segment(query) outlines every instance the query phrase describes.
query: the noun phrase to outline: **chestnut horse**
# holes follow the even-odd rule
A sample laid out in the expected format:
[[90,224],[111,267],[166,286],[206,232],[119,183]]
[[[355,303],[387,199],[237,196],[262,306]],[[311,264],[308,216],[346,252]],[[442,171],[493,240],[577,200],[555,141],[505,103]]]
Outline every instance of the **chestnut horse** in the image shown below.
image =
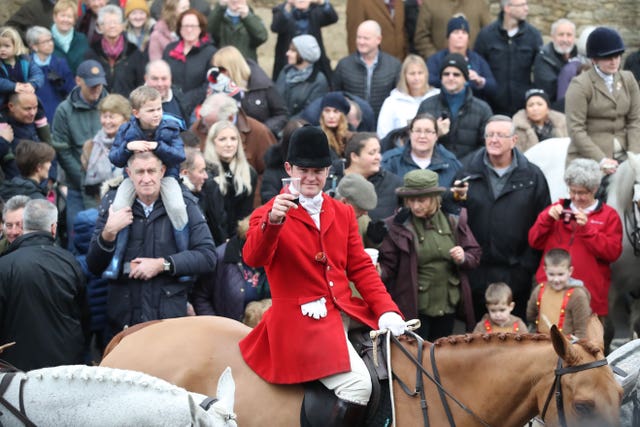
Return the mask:
[[[604,358],[602,350],[602,328],[597,320],[592,318],[588,328],[588,340],[572,344],[553,326],[551,335],[479,334],[443,338],[435,343],[434,356],[442,386],[449,398],[441,397],[438,389],[428,377],[433,377],[430,351],[432,344],[402,337],[398,342],[414,358],[420,345],[423,349],[421,365],[416,365],[397,346],[391,345],[391,364],[396,377],[413,391],[417,377],[424,379],[429,424],[437,426],[447,425],[447,416],[441,400],[446,398],[453,424],[461,426],[506,426],[521,427],[534,416],[544,413],[545,425],[559,425],[559,412],[564,416],[567,426],[618,426],[621,390]],[[194,392],[211,395],[216,392],[214,379],[228,366],[233,370],[237,391],[235,400],[238,425],[245,427],[270,425],[279,426],[300,426],[300,409],[303,398],[303,387],[299,385],[288,386],[267,384],[245,364],[238,348],[238,341],[248,333],[249,328],[230,319],[204,316],[164,320],[114,338],[112,349],[103,359],[102,366],[141,371],[161,378]],[[408,396],[394,379],[396,426],[425,426],[419,395]],[[556,378],[558,362],[569,372]],[[562,411],[557,410],[556,391],[560,391]],[[305,346],[305,337],[290,337]]]

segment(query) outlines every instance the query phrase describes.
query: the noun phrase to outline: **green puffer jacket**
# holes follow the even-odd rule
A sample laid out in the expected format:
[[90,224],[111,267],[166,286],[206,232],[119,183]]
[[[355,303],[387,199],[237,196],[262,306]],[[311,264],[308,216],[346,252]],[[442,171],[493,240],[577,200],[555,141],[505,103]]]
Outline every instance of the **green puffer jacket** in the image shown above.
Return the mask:
[[56,151],[59,164],[66,173],[67,185],[74,190],[81,190],[84,172],[81,165],[81,156],[84,143],[92,138],[101,129],[100,118],[100,113],[97,108],[98,102],[108,94],[104,88],[98,101],[93,105],[88,104],[80,95],[80,88],[78,85],[58,107],[55,113],[52,125],[52,136],[53,146]]

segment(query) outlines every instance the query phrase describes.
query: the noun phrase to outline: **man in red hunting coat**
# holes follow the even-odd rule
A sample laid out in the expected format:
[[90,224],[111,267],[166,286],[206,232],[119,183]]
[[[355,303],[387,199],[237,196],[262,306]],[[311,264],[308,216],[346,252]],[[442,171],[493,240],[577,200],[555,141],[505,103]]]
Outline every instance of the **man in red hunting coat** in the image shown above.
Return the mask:
[[[331,158],[327,139],[323,131],[316,127],[306,126],[299,129],[292,135],[285,168],[290,177],[300,178],[299,205],[294,202],[298,195],[282,192],[253,213],[243,252],[245,262],[253,267],[264,266],[270,284],[273,304],[262,320],[239,345],[246,362],[265,380],[272,383],[287,384],[319,380],[338,397],[334,410],[323,414],[323,420],[314,420],[313,416],[303,417],[303,424],[339,426],[356,426],[362,421],[371,391],[371,382],[366,367],[345,336],[349,326],[360,323],[375,329],[389,329],[395,336],[404,333],[405,325],[398,308],[387,292],[370,258],[364,251],[353,209],[323,193]],[[353,298],[348,281],[354,282],[363,299]]]

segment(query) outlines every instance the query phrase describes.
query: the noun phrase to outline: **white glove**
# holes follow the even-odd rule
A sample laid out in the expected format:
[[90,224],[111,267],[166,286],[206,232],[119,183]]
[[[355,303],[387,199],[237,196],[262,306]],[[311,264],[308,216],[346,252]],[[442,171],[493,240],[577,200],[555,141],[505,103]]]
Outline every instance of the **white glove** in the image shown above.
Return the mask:
[[323,318],[327,316],[326,299],[323,297],[319,299],[308,303],[306,303],[301,305],[301,311],[303,315],[311,317],[315,319]]
[[394,336],[399,336],[405,333],[406,329],[406,324],[400,315],[394,312],[386,312],[381,315],[378,321],[378,326],[380,330],[388,329]]

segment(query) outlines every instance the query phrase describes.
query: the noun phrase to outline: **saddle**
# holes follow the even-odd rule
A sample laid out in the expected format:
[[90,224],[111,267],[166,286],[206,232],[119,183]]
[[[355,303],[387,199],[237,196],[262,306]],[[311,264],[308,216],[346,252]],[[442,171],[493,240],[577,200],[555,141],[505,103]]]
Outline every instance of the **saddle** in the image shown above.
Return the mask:
[[[376,346],[374,356],[374,346],[367,329],[360,328],[349,331],[349,339],[359,356],[363,359],[371,377],[372,393],[366,409],[365,425],[370,426],[388,425],[391,421],[391,403],[388,383],[389,377],[386,365],[386,351],[382,345]],[[337,410],[338,399],[332,391],[327,389],[320,381],[313,381],[304,384],[305,393],[301,415],[301,425],[316,425],[313,421],[317,421],[321,426],[323,419],[326,423],[327,415]],[[356,427],[354,424],[344,424]]]

